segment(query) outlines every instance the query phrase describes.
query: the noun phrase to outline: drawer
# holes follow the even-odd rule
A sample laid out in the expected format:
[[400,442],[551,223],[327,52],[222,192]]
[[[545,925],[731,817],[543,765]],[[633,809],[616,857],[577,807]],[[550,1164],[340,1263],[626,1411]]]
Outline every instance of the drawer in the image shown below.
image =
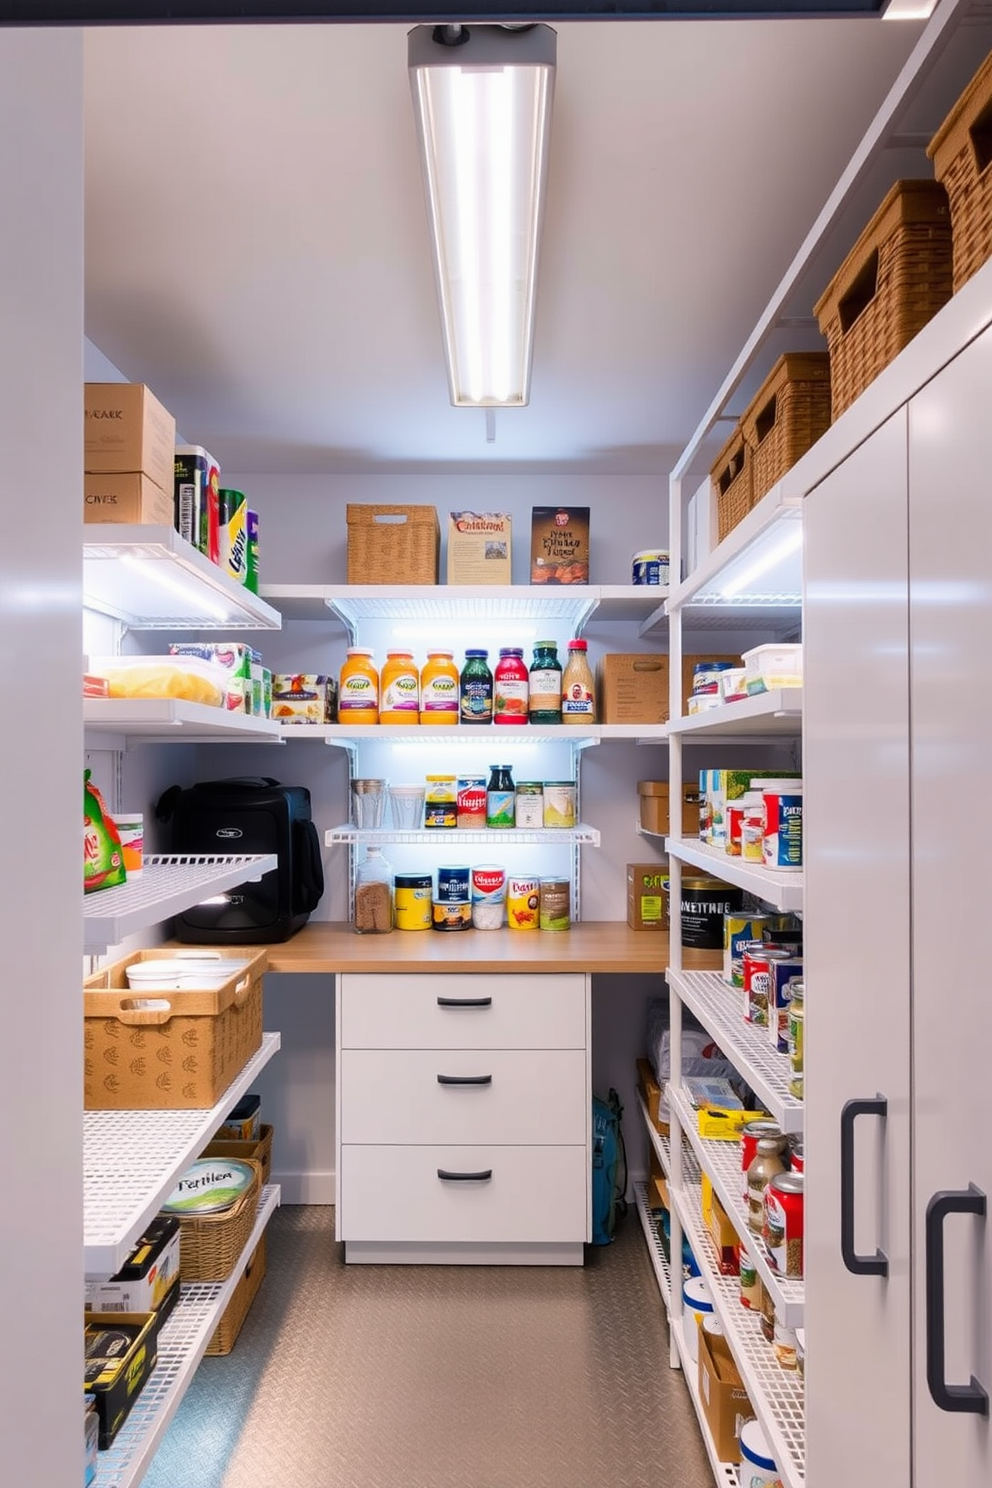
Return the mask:
[[[585,1051],[577,1050],[412,1051],[349,1049],[342,1051],[339,1077],[341,1088],[341,1139],[343,1143],[398,1144],[480,1143],[564,1145],[586,1143],[590,1119],[591,1097],[587,1088]],[[450,1080],[484,1078],[490,1083],[452,1084]]]
[[[342,1146],[339,1182],[337,1239],[357,1241],[544,1242],[580,1242],[586,1240],[587,1190],[589,1163],[586,1147],[426,1146]],[[489,1178],[439,1178],[438,1172],[462,1174],[489,1173]]]
[[584,1048],[586,1044],[586,978],[584,974],[431,975],[344,974],[341,979],[341,1047],[436,1049],[501,1048]]

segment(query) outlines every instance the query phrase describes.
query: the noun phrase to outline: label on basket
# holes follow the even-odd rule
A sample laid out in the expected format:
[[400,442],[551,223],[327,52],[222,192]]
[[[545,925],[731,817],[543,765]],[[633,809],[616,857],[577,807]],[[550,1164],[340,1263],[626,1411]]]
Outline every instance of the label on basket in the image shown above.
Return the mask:
[[254,1177],[254,1169],[243,1161],[206,1158],[195,1161],[186,1171],[162,1207],[164,1212],[192,1215],[221,1212],[232,1207],[250,1186]]

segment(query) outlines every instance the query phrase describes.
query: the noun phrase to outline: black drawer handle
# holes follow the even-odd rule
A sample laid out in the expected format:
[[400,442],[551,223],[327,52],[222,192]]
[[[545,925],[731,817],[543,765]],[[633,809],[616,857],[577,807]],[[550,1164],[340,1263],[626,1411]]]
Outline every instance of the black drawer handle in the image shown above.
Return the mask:
[[454,1076],[437,1074],[437,1083],[444,1086],[487,1086],[492,1084],[492,1074],[473,1076]]
[[450,998],[438,996],[437,1003],[438,1007],[459,1008],[477,1008],[488,1007],[492,1005],[492,996],[476,998]]
[[844,1265],[854,1275],[865,1276],[869,1275],[888,1276],[888,1259],[882,1250],[877,1248],[874,1255],[861,1255],[856,1251],[854,1237],[855,1208],[854,1169],[854,1126],[858,1116],[873,1115],[885,1120],[887,1113],[887,1099],[880,1094],[873,1098],[848,1100],[842,1109],[840,1127],[841,1190],[840,1221],[841,1251]]
[[942,1411],[972,1413],[987,1417],[989,1413],[989,1396],[979,1381],[972,1375],[968,1385],[948,1384],[945,1377],[944,1260],[944,1220],[951,1214],[973,1215],[984,1219],[986,1214],[986,1197],[972,1182],[965,1191],[939,1191],[932,1196],[927,1207],[925,1229],[926,1351],[928,1388],[935,1403]]
[[475,1182],[491,1181],[493,1169],[470,1172],[456,1172],[439,1168],[437,1172],[438,1178],[444,1181]]

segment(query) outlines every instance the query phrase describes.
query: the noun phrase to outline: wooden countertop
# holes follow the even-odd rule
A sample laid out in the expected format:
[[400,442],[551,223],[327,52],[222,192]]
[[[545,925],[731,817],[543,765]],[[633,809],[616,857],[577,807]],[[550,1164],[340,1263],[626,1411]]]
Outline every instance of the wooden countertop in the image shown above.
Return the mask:
[[[348,923],[310,922],[287,942],[269,946],[269,971],[302,973],[377,972],[476,973],[524,972],[663,973],[669,958],[669,934],[664,931],[633,932],[625,922],[580,922],[566,932],[467,931],[442,933],[394,931],[385,935],[358,935]],[[721,952],[684,951],[684,962],[688,969],[720,969]]]

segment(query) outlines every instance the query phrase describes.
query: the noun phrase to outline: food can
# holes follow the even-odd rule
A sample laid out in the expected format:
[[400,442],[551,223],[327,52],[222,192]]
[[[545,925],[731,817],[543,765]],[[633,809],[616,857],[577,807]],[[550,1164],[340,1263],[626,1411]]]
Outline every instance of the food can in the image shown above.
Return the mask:
[[394,875],[394,922],[396,930],[428,930],[432,923],[432,875],[428,873],[404,873]]
[[501,929],[505,921],[507,880],[504,868],[499,865],[484,864],[474,866],[471,871],[472,925],[478,929]]
[[769,1291],[761,1283],[760,1314],[760,1323],[763,1336],[769,1344],[773,1344],[775,1323],[774,1299]]
[[771,927],[779,917],[766,914],[726,913],[723,919],[723,979],[728,985],[743,989],[743,951],[745,946],[752,942],[761,942],[765,928]]
[[790,1138],[788,1150],[790,1171],[802,1174],[805,1170],[804,1157],[804,1143],[800,1140]]
[[542,782],[518,782],[516,786],[515,801],[514,824],[517,829],[531,830],[542,829],[544,825],[544,788]]
[[568,878],[542,878],[539,882],[539,928],[544,931],[564,931],[570,929],[571,884]]
[[487,778],[483,776],[457,778],[456,787],[456,824],[457,828],[478,830],[486,827]]
[[538,878],[510,877],[507,881],[506,903],[507,909],[507,924],[511,930],[533,930],[539,927],[540,886]]
[[748,805],[744,810],[741,825],[741,857],[743,861],[764,864],[764,806],[763,798],[760,802]]
[[424,818],[424,828],[449,828],[453,829],[457,827],[457,777],[453,775],[426,775]]
[[757,1151],[757,1143],[760,1138],[777,1137],[781,1140],[782,1152],[786,1150],[787,1142],[778,1125],[770,1120],[759,1120],[745,1124],[741,1131],[742,1198],[746,1203],[748,1198],[747,1171]]
[[467,930],[472,927],[471,905],[469,901],[448,901],[434,900],[432,908],[432,922],[434,930],[443,931],[458,931]]
[[742,959],[744,986],[744,1018],[756,1026],[767,1027],[768,1018],[769,991],[771,980],[771,953],[759,942],[752,942],[744,948]]
[[696,695],[714,693],[719,696],[720,688],[721,674],[732,667],[733,663],[726,661],[704,661],[694,664],[692,694]]
[[632,585],[639,586],[668,585],[670,560],[668,550],[652,549],[634,553],[632,561]]
[[803,804],[802,781],[795,781],[790,789],[776,789],[763,792],[764,812],[763,855],[764,866],[779,871],[800,871],[803,866]]
[[722,949],[724,916],[739,910],[743,896],[741,890],[711,878],[682,876],[681,896],[682,947],[717,950]]
[[742,1306],[753,1311],[760,1311],[761,1285],[755,1265],[751,1256],[741,1247],[739,1269],[740,1301]]
[[576,786],[574,782],[562,781],[544,782],[543,791],[543,828],[560,829],[573,829],[576,824]]
[[790,1092],[796,1099],[804,1099],[804,983],[800,981],[792,983],[792,999],[789,1007],[788,1028],[788,1049],[790,1065],[790,1077],[789,1086]]
[[468,865],[438,867],[437,873],[438,879],[437,901],[455,903],[470,902],[470,870]]
[[773,1348],[777,1361],[782,1368],[791,1370],[798,1369],[796,1332],[788,1326],[776,1315],[773,1326]]
[[803,1276],[804,1211],[804,1175],[792,1169],[772,1178],[765,1189],[762,1236],[770,1263],[780,1275],[795,1278]]
[[803,959],[783,949],[768,947],[770,961],[770,982],[768,996],[768,1031],[772,1046],[777,1052],[788,1053],[788,1021],[793,984],[801,979],[803,974]]

